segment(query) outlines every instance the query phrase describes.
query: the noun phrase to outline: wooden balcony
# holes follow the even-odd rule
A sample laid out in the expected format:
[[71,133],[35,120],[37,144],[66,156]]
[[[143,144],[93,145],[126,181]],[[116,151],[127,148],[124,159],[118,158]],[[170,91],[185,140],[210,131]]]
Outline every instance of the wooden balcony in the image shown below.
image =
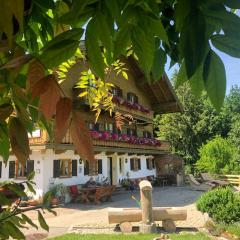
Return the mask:
[[[127,142],[116,140],[108,139],[110,140],[93,139],[94,149],[97,152],[105,151],[106,152],[119,152],[123,153],[156,154],[161,154],[161,152],[168,152],[170,148],[170,147],[169,143],[165,141],[161,141],[161,145],[159,146],[147,145],[141,144],[134,144]],[[72,142],[73,143],[70,133],[68,132],[62,141],[62,143],[57,145],[57,146],[50,142],[46,132],[42,132],[41,137],[37,138],[30,138],[29,141],[31,146],[45,145],[47,149],[48,148],[52,148],[53,147],[58,149],[65,150],[74,149]]]

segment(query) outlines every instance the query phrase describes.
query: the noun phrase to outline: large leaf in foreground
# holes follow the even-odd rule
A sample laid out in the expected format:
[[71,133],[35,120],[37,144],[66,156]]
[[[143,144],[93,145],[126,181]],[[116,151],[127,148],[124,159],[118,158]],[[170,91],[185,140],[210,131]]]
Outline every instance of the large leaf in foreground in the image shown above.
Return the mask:
[[72,101],[70,98],[64,97],[59,100],[56,106],[56,112],[55,123],[54,134],[55,142],[60,142],[65,135],[69,126],[70,115],[72,110]]
[[29,158],[30,150],[29,145],[29,141],[27,131],[26,129],[19,119],[15,117],[11,117],[9,121],[9,135],[11,146],[13,152],[21,163],[25,163]]
[[73,112],[72,117],[72,119],[70,127],[70,131],[74,146],[76,149],[81,158],[85,159],[83,160],[95,161],[93,147],[92,139],[90,135],[89,129],[87,127],[83,118],[80,114],[81,113]]
[[38,209],[38,220],[40,225],[44,230],[49,231],[49,227],[46,222],[40,211]]
[[208,54],[204,64],[204,75],[205,87],[209,97],[212,103],[217,110],[220,110],[224,100],[226,89],[226,77],[225,68],[223,63],[219,56],[213,51],[211,49]]

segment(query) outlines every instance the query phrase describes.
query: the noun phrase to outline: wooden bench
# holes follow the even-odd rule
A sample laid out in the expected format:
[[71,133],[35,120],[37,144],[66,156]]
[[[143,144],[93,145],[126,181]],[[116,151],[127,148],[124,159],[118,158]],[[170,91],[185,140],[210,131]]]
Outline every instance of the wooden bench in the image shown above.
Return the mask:
[[114,191],[116,187],[115,185],[111,186],[104,186],[98,187],[97,186],[96,191],[94,195],[94,202],[95,204],[99,204],[102,198],[107,197],[105,198],[109,201],[111,201],[112,194]]

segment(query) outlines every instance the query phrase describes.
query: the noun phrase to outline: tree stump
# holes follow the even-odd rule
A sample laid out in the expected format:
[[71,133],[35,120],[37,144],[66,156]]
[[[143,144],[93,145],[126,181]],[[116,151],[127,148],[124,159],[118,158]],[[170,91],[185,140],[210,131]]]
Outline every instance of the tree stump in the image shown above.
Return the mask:
[[132,231],[132,224],[129,222],[124,222],[119,225],[121,232],[126,233],[131,233]]
[[176,230],[176,226],[174,222],[175,221],[169,220],[163,220],[162,223],[162,225],[165,231],[168,232],[175,232]]

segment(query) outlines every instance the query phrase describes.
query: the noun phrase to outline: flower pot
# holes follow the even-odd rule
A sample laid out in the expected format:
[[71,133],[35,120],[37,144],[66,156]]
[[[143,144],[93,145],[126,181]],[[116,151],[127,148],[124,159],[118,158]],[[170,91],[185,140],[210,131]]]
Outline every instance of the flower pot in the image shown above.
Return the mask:
[[51,200],[51,205],[58,205],[59,203],[59,201],[57,197],[53,197]]

